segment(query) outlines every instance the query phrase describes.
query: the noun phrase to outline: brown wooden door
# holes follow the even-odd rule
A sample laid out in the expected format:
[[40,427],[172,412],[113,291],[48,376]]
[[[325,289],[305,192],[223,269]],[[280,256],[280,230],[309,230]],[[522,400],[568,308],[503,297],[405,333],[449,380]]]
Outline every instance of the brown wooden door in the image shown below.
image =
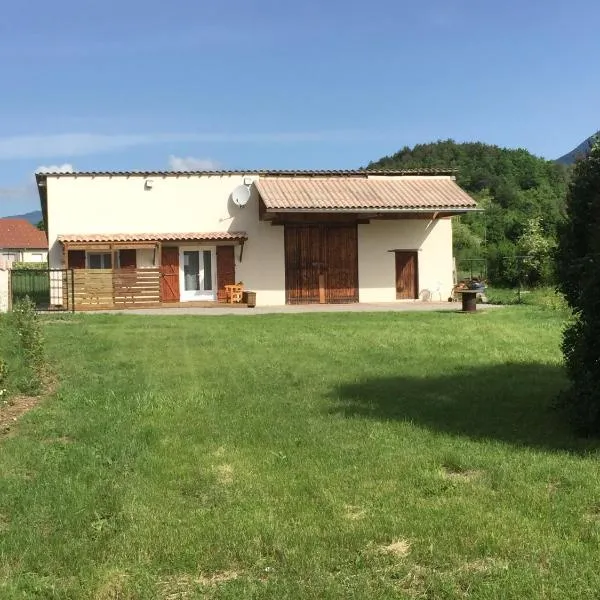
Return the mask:
[[395,251],[396,275],[396,299],[417,299],[418,295],[418,257],[417,252],[411,251]]
[[176,247],[163,247],[161,253],[160,282],[161,280],[160,291],[160,296],[161,302],[178,302],[180,299],[179,276],[179,249]]
[[325,283],[325,294],[327,303],[347,303],[358,302],[358,238],[356,225],[350,226],[328,227],[324,229],[326,237],[326,260]]
[[358,247],[356,226],[297,225],[285,225],[285,234],[286,303],[291,304],[328,302],[326,303],[358,302]]
[[236,283],[235,278],[235,254],[233,246],[217,246],[216,251],[217,287],[218,293],[217,297],[219,302],[225,302],[227,299],[227,294],[225,288],[226,285],[232,285]]
[[322,237],[320,228],[316,226],[297,226],[285,225],[285,272],[286,300],[288,304],[319,303],[319,276],[322,272],[324,266]]

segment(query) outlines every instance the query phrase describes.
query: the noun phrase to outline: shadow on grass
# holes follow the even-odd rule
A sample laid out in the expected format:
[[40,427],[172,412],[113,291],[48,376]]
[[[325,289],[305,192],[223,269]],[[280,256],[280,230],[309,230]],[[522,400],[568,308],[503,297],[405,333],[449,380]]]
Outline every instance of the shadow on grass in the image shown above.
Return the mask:
[[435,376],[423,378],[403,376],[367,379],[359,382],[344,384],[332,391],[332,397],[338,403],[329,411],[350,417],[361,416],[375,419],[404,421],[446,434],[465,436],[477,440],[493,440],[541,449],[586,452],[599,448],[598,444],[590,440],[578,438],[573,435],[560,412],[554,408],[555,397],[567,382],[562,367],[532,363],[528,364],[507,364],[483,367],[473,367],[443,376]]

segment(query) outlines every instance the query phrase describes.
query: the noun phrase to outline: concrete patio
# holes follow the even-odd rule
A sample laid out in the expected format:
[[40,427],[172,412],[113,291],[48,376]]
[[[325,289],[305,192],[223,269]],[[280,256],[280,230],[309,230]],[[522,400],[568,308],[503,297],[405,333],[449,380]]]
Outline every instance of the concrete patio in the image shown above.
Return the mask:
[[[185,315],[210,316],[235,315],[239,316],[254,315],[277,314],[308,313],[353,312],[389,312],[450,311],[461,312],[461,303],[453,302],[429,302],[409,301],[407,302],[383,303],[322,304],[307,304],[301,305],[269,306],[250,308],[231,307],[226,305],[219,305],[212,308],[200,308],[196,307],[184,308],[170,308],[140,309],[93,311],[97,313],[152,315]],[[487,304],[477,304],[477,310],[487,310],[495,306]]]

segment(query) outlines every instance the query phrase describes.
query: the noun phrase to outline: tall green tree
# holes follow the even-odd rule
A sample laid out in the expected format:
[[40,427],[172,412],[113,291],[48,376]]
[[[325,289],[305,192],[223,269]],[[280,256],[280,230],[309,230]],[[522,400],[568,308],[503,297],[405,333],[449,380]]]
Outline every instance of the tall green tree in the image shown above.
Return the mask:
[[[457,169],[457,183],[477,200],[483,212],[455,218],[455,255],[459,261],[463,259],[483,258],[487,260],[489,276],[494,284],[513,285],[519,280],[522,263],[513,258],[523,253],[523,247],[529,235],[528,228],[533,221],[537,224],[536,236],[541,236],[549,247],[555,243],[558,227],[564,216],[564,206],[569,174],[568,168],[535,156],[523,149],[507,149],[480,143],[457,143],[451,140],[402,148],[399,152],[370,164],[367,168],[379,169],[448,168]],[[551,282],[552,269],[526,268],[531,283],[542,284]],[[546,260],[538,252],[538,260]]]
[[596,141],[588,157],[577,162],[567,198],[566,220],[560,234],[557,255],[557,268],[559,286],[574,314],[574,318],[565,330],[562,347],[567,371],[570,381],[570,387],[562,396],[562,403],[575,427],[586,434],[600,435],[600,142]]
[[553,273],[551,266],[551,254],[556,244],[554,239],[545,235],[542,226],[540,217],[535,217],[528,220],[523,233],[518,241],[518,249],[521,257],[521,275],[523,282],[533,286],[550,280]]

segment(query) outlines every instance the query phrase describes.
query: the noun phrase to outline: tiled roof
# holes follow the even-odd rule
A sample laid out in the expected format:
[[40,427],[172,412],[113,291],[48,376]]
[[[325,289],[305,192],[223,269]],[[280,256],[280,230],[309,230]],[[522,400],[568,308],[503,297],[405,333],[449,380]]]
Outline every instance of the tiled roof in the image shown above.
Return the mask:
[[208,232],[176,233],[172,232],[170,233],[126,233],[104,234],[90,234],[58,235],[58,241],[65,243],[112,243],[135,242],[182,241],[239,241],[248,239],[246,232]]
[[326,177],[297,178],[265,177],[254,182],[267,210],[328,211],[349,211],[364,210],[391,211],[432,210],[469,210],[476,209],[476,202],[449,177],[412,177],[391,178],[377,177],[344,177],[340,178]]
[[36,173],[39,182],[49,176],[59,177],[98,176],[124,177],[137,176],[179,176],[202,175],[213,176],[246,175],[289,177],[347,177],[352,176],[365,177],[369,175],[446,175],[453,174],[457,171],[453,169],[422,168],[421,169],[385,170],[366,170],[362,169],[352,170],[251,170],[208,170],[186,171],[100,171],[50,172]]
[[11,249],[48,249],[48,244],[47,237],[45,232],[39,230],[27,220],[23,219],[0,218],[0,248]]

